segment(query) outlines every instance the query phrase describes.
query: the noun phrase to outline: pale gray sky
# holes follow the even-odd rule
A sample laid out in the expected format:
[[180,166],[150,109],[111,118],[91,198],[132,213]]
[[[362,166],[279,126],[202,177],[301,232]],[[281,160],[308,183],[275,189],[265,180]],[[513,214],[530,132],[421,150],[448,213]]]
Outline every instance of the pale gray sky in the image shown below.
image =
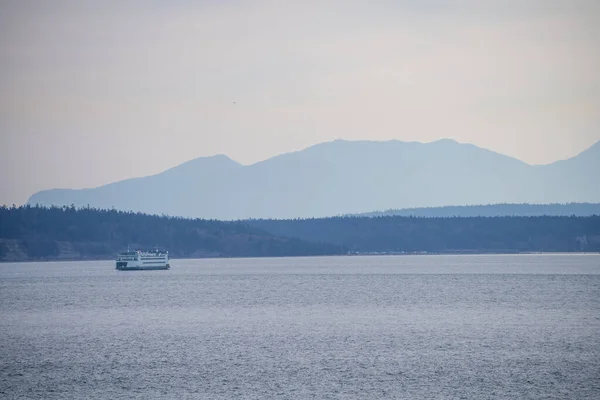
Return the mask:
[[547,163],[575,155],[600,139],[600,0],[514,0],[234,1],[148,1],[35,1],[0,1],[0,203],[23,203],[35,191],[58,187],[91,187],[131,177],[153,174],[195,157],[224,153],[245,164],[335,138],[347,139],[429,141],[447,137],[501,152],[531,163]]

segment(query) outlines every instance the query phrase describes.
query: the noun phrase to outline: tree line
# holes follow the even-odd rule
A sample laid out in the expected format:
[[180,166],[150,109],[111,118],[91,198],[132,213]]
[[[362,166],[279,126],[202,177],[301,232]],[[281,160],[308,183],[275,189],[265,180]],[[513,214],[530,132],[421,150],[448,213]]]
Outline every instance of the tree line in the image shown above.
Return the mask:
[[574,203],[532,204],[524,203],[520,204],[508,203],[502,203],[498,204],[455,206],[447,206],[419,208],[394,209],[349,215],[348,216],[363,217],[390,216],[442,217],[486,217],[509,216],[585,216],[600,215],[600,203]]
[[66,207],[40,207],[27,205],[19,207],[0,207],[0,260],[75,258],[108,258],[129,247],[136,248],[159,246],[167,249],[173,257],[248,257],[330,255],[352,252],[431,252],[435,253],[474,252],[600,252],[600,216],[579,217],[569,216],[503,217],[455,217],[437,218],[390,216],[368,217],[342,217],[284,220],[261,219],[229,222],[215,220],[191,219],[103,209]]
[[343,217],[289,220],[279,220],[259,219],[246,221],[252,226],[283,236],[332,243],[357,252],[516,252],[559,252],[600,251],[600,215],[585,217],[561,216],[513,217],[450,217],[438,218],[391,216],[369,217]]
[[112,257],[128,247],[141,248],[157,246],[166,248],[173,257],[196,257],[207,256],[242,257],[265,256],[293,256],[339,254],[345,251],[338,246],[322,243],[315,243],[295,238],[279,237],[241,221],[233,222],[148,215],[140,213],[90,208],[62,207],[42,207],[27,205],[18,207],[0,207],[0,259],[7,259],[16,252],[26,255],[28,259],[44,259],[59,258],[67,251],[79,258],[101,258]]

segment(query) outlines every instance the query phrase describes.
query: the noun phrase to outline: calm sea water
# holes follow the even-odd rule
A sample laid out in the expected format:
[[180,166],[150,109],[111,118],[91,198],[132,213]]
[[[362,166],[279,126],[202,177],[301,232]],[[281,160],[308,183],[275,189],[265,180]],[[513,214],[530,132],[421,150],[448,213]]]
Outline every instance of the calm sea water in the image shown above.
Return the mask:
[[8,399],[237,399],[384,399],[467,399],[516,398],[600,399],[600,255],[524,255],[520,256],[424,256],[201,260],[173,260],[171,271],[117,272],[111,262],[81,262],[0,264],[0,397]]

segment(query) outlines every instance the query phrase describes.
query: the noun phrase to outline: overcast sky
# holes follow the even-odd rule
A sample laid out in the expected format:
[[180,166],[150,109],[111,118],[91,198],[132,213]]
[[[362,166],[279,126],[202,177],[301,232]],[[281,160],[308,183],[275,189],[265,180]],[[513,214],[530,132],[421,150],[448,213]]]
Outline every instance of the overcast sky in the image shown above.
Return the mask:
[[35,191],[58,187],[91,187],[131,177],[150,175],[196,157],[222,153],[246,164],[336,138],[348,139],[430,141],[446,137],[471,143],[536,164],[572,157],[600,139],[600,1],[508,0],[238,1],[234,0],[126,1],[17,1],[0,1],[0,203],[23,203]]

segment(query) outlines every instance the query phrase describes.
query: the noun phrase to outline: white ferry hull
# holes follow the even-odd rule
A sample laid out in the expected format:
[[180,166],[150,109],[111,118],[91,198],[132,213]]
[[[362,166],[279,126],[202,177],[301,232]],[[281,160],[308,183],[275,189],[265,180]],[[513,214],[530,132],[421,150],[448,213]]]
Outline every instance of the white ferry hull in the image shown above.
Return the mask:
[[130,251],[119,254],[116,261],[116,269],[123,271],[160,270],[166,270],[170,269],[168,252],[156,250],[148,251],[142,251],[138,250],[130,253]]
[[116,269],[122,271],[131,271],[152,270],[166,270],[170,269],[170,265],[166,264],[168,265],[162,266],[117,266]]

